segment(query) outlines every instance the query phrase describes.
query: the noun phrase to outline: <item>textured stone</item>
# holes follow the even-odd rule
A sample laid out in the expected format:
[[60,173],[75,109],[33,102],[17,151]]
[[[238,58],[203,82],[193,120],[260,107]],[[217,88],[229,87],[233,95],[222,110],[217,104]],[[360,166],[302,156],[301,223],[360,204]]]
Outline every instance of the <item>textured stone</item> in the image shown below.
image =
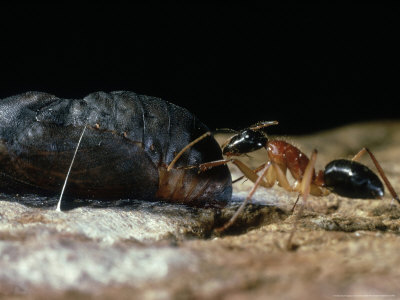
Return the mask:
[[[224,210],[202,209],[159,203],[121,201],[107,205],[92,201],[88,207],[76,202],[76,208],[63,212],[55,212],[54,206],[57,199],[42,198],[34,206],[31,197],[11,196],[2,195],[0,201],[0,296],[40,298],[52,296],[67,299],[84,298],[88,296],[110,298],[183,299],[190,298],[247,299],[302,298],[313,299],[347,297],[370,298],[399,297],[400,289],[397,283],[400,278],[398,249],[400,249],[400,205],[392,202],[387,192],[383,200],[357,200],[344,198],[331,194],[325,197],[310,197],[300,218],[293,239],[296,251],[287,251],[286,245],[299,209],[292,215],[290,211],[297,196],[278,187],[258,190],[252,202],[230,230],[219,237],[212,230],[226,222],[244,199],[252,185],[249,181],[235,183],[233,201]],[[374,152],[396,190],[400,192],[400,123],[388,122],[351,125],[310,136],[287,138],[308,155],[314,147],[319,150],[316,168],[321,168],[333,158],[350,158],[365,145]],[[265,160],[265,151],[259,151],[245,160],[256,166]],[[361,161],[375,170],[366,155]],[[233,179],[241,175],[232,167]]]

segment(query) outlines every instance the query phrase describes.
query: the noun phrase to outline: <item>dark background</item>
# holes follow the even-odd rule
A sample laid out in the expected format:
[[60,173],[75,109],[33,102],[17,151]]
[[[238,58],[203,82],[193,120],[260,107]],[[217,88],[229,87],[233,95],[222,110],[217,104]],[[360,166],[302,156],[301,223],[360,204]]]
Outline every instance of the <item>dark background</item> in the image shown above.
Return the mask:
[[96,4],[91,6],[39,4],[2,4],[0,8],[1,43],[0,74],[0,98],[32,90],[49,92],[60,97],[81,98],[94,91],[130,90],[138,93],[160,97],[189,109],[212,129],[228,127],[238,129],[261,120],[279,120],[281,125],[271,128],[271,132],[288,135],[309,133],[353,122],[386,119],[398,119],[399,49],[400,12],[398,6],[352,5],[346,1],[344,5],[270,7],[257,2],[190,4],[183,2],[128,6]]

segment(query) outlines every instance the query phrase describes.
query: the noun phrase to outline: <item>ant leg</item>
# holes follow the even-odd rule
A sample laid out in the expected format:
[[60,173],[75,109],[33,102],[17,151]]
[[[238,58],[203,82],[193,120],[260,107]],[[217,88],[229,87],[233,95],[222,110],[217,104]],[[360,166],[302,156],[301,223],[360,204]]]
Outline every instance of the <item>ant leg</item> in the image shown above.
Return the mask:
[[[231,218],[226,224],[219,228],[215,229],[216,232],[221,232],[225,230],[231,226],[235,222],[237,218],[243,210],[246,205],[250,200],[260,185],[266,188],[270,188],[274,185],[276,178],[282,187],[289,191],[293,191],[285,175],[280,167],[276,163],[269,161],[265,164],[260,176],[257,175],[258,167],[255,172],[248,167],[240,161],[233,159],[232,162],[243,172],[245,177],[246,177],[255,183],[250,192],[239,208]],[[267,171],[270,171],[269,177]],[[266,181],[262,179],[266,177]],[[272,169],[269,168],[272,166]]]
[[395,199],[400,205],[400,199],[398,195],[395,191],[393,187],[388,179],[381,166],[374,155],[369,149],[364,147],[364,148],[359,151],[353,158],[352,160],[354,161],[360,159],[361,156],[367,152],[369,155],[384,182],[390,193],[393,199]]
[[[270,170],[270,173],[266,173],[265,175],[267,179],[268,184],[263,186],[268,188],[273,186],[277,178],[279,185],[288,191],[293,191],[293,190],[283,171],[279,165],[273,161],[271,161],[271,162],[273,169]],[[240,177],[239,178],[235,180],[235,182],[243,178],[244,177],[246,177],[254,182],[259,178],[255,177],[253,181],[253,174],[249,175],[250,171],[251,171],[256,174],[260,171],[265,167],[265,164],[262,165],[253,170],[246,170],[242,165],[240,166],[233,161],[232,162],[236,164],[239,168],[245,175]]]
[[258,177],[257,173],[247,166],[247,165],[240,161],[235,159],[231,159],[231,162],[236,165],[246,178],[250,180],[255,184],[258,180],[260,185],[266,188],[269,188],[273,186],[275,182],[275,180],[269,180],[265,181],[264,178],[267,173],[266,173],[269,168],[270,162],[267,163],[264,167],[263,171],[265,170],[266,168],[265,174],[264,172],[259,176]]
[[[268,188],[272,187],[277,179],[281,187],[288,191],[293,191],[293,190],[285,175],[283,170],[279,166],[278,164],[271,160],[271,164],[273,168],[270,172],[265,174],[260,177],[265,177],[266,181],[261,179],[260,185],[264,187]],[[245,177],[246,177],[255,183],[259,180],[259,176],[257,174],[258,168],[254,171],[252,170],[240,161],[233,159],[232,162],[241,170]]]
[[351,160],[354,161],[359,161],[359,159],[366,153],[366,149],[365,147],[363,148],[355,155],[354,156]]
[[[294,222],[293,227],[293,228],[288,239],[286,248],[289,250],[293,250],[294,249],[294,245],[292,244],[292,240],[295,233],[297,229],[298,222],[303,213],[304,207],[306,203],[308,196],[310,193],[311,186],[313,173],[317,155],[317,150],[314,150],[312,154],[309,162],[306,168],[304,173],[303,178],[300,184],[300,192],[302,196],[303,200],[302,204]],[[296,202],[297,204],[297,199]]]
[[300,194],[298,194],[298,196],[291,210],[292,215],[293,214],[296,206],[300,198]]
[[293,191],[293,190],[289,182],[288,181],[284,172],[279,166],[277,163],[273,162],[272,163],[272,164],[276,172],[278,183],[279,181],[279,185],[289,192]]
[[[257,174],[259,167],[255,170],[253,170],[245,164],[239,160],[232,158],[228,158],[230,159],[226,159],[208,162],[197,165],[187,166],[181,168],[186,169],[198,168],[199,172],[203,172],[212,168],[215,167],[231,162],[236,165],[239,169],[244,175],[241,178],[245,177],[255,183],[258,179],[259,181],[259,177]],[[259,185],[268,188],[272,187],[275,182],[275,180],[266,180],[268,181],[263,180],[264,175],[263,177],[262,175],[260,181]],[[262,167],[265,168],[266,164],[263,164]]]
[[[265,166],[267,164],[263,164],[258,167],[254,169],[253,168],[253,172],[257,173],[261,171]],[[232,185],[233,184],[243,179],[244,178],[246,177],[243,175],[232,181]]]
[[306,202],[307,198],[310,193],[312,181],[312,179],[314,172],[314,168],[317,156],[317,151],[318,150],[314,149],[311,156],[310,160],[305,170],[302,180],[300,184],[300,191],[303,197],[303,202]]
[[182,149],[175,157],[168,166],[167,169],[167,171],[170,171],[173,167],[177,161],[182,155],[184,152],[195,144],[207,137],[211,135],[211,131],[210,133],[209,131],[205,133],[191,142]]
[[[252,169],[242,162],[236,159],[230,158],[231,159],[226,159],[209,162],[204,163],[197,165],[182,167],[183,169],[187,169],[198,168],[199,172],[203,172],[212,168],[215,167],[231,162],[236,165],[239,169],[244,175],[238,179],[245,177],[255,183],[258,179],[259,177],[256,172],[259,172],[258,167],[256,170],[252,170]],[[274,185],[275,180],[267,181],[260,179],[261,181],[259,184],[264,187],[269,188]],[[262,167],[264,168],[266,164],[263,164]],[[260,176],[263,177],[265,176]]]
[[203,172],[212,168],[215,167],[226,164],[232,161],[232,159],[224,159],[220,160],[203,163],[198,165],[192,166],[183,167],[183,169],[198,168],[199,168],[199,172]]
[[248,203],[263,180],[262,180],[266,174],[268,170],[271,165],[271,162],[268,162],[262,171],[262,173],[257,179],[252,189],[246,198],[242,203],[238,209],[228,222],[223,225],[222,227],[218,228],[215,229],[216,232],[222,232],[228,228],[235,222],[237,218],[243,210],[247,203]]

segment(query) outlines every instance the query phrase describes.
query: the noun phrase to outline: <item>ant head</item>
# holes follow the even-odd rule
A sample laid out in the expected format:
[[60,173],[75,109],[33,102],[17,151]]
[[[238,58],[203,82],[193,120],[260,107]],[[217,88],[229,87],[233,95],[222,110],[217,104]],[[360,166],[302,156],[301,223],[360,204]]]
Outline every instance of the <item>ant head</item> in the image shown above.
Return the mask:
[[224,145],[222,150],[224,155],[229,156],[236,156],[247,153],[252,152],[266,146],[268,142],[268,139],[266,134],[262,129],[268,126],[277,124],[276,120],[271,122],[261,122],[242,130],[236,134]]
[[266,146],[268,139],[266,135],[262,132],[249,129],[244,129],[237,134],[233,136],[223,148],[223,154],[229,156],[235,156],[247,153],[252,152]]

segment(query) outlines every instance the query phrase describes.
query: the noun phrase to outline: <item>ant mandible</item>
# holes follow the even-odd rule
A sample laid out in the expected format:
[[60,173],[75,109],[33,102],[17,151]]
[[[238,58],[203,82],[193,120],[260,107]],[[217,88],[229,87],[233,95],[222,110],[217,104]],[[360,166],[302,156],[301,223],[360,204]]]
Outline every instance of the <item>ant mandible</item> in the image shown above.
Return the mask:
[[[214,167],[231,162],[236,165],[246,178],[255,183],[248,196],[228,222],[223,226],[215,230],[221,233],[233,224],[260,185],[269,189],[277,182],[284,189],[291,192],[295,191],[302,195],[304,204],[309,194],[321,196],[331,192],[348,198],[379,199],[384,196],[384,187],[378,176],[366,166],[356,161],[367,152],[393,198],[400,204],[400,200],[379,163],[372,152],[367,147],[360,150],[351,160],[343,159],[334,160],[327,164],[325,168],[316,174],[314,168],[318,150],[313,151],[310,159],[296,147],[283,140],[269,140],[264,130],[267,126],[278,125],[278,121],[263,121],[241,130],[226,141],[221,147],[226,159],[204,163],[196,166],[188,166],[187,168],[198,168],[202,172]],[[264,147],[268,153],[268,162],[253,170],[235,157],[255,151]],[[212,133],[207,132],[182,149],[171,163],[169,169],[173,166],[184,151]],[[295,180],[295,185],[291,186],[286,176],[288,169]],[[261,176],[256,174],[261,171]]]

